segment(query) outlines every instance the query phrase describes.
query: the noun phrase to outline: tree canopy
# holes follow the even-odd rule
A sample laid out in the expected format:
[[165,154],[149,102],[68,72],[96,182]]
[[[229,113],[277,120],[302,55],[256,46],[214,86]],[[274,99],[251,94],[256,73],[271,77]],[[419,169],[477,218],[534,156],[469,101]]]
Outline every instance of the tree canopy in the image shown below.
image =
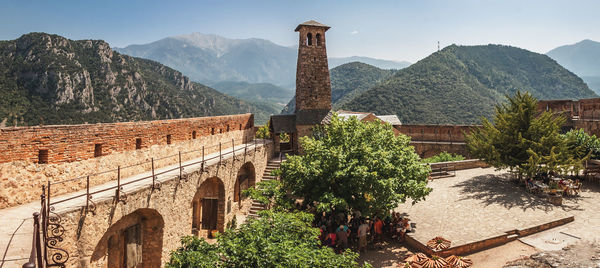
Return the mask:
[[537,100],[528,93],[517,92],[513,97],[507,96],[507,102],[496,106],[493,122],[482,117],[482,126],[466,136],[467,146],[472,155],[481,159],[492,166],[498,168],[509,168],[515,171],[520,175],[526,175],[530,177],[542,172],[549,172],[564,173],[581,170],[583,158],[569,147],[568,139],[559,133],[565,121],[564,117],[560,116],[549,111],[537,112]]
[[432,190],[426,186],[430,168],[420,164],[420,160],[410,143],[410,139],[404,135],[395,135],[390,124],[382,124],[379,120],[372,122],[362,122],[353,117],[344,119],[334,115],[330,124],[315,128],[312,135],[300,138],[304,154],[289,157],[281,166],[280,173],[284,188],[293,195],[302,198],[305,206],[315,207],[319,211],[330,211],[336,209],[358,210],[367,215],[387,211],[410,198],[415,202],[423,199]]
[[357,258],[359,254],[347,250],[341,254],[336,254],[330,247],[321,247],[318,237],[320,233],[319,229],[311,227],[313,215],[303,212],[290,213],[286,212],[274,212],[270,210],[260,211],[260,218],[252,219],[241,225],[239,229],[229,229],[217,237],[217,244],[209,244],[202,239],[189,236],[182,238],[182,246],[171,253],[170,261],[166,266],[171,268],[198,267],[346,267],[358,267]]

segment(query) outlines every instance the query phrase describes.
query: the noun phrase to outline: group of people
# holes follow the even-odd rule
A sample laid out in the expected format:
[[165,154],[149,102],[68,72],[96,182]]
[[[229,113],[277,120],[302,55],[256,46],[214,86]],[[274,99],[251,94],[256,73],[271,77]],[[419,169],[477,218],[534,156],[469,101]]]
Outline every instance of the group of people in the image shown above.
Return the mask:
[[316,222],[316,226],[319,226],[321,232],[320,239],[323,245],[334,248],[337,252],[341,252],[350,247],[350,245],[356,245],[356,249],[360,252],[365,251],[368,243],[379,244],[385,237],[404,241],[406,233],[412,231],[409,219],[401,216],[399,212],[392,212],[384,217],[375,216],[371,218],[369,217],[363,217],[357,212],[350,217],[346,213],[330,214],[323,214]]

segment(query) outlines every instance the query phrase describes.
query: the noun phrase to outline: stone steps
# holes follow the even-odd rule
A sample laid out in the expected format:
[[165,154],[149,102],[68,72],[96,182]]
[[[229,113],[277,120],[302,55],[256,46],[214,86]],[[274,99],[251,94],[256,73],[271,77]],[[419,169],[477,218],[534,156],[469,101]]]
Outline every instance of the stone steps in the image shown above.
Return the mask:
[[[273,171],[279,168],[280,167],[280,163],[285,161],[287,159],[284,157],[282,157],[282,161],[280,162],[278,157],[268,161],[267,165],[263,174],[261,181],[265,181],[278,180],[278,176],[271,175]],[[250,209],[248,213],[248,218],[257,218],[258,216],[258,212],[264,210],[266,206],[262,204],[255,200],[252,200],[252,203]]]

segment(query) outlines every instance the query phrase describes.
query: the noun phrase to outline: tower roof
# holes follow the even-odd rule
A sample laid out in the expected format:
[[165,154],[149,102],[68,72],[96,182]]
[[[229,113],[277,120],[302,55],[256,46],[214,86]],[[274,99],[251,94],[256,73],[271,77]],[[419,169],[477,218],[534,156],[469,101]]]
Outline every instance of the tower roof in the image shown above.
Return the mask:
[[298,25],[295,30],[296,32],[299,31],[300,27],[303,26],[321,27],[326,28],[325,30],[329,29],[330,27],[321,23],[318,22],[314,20],[311,20],[307,21]]

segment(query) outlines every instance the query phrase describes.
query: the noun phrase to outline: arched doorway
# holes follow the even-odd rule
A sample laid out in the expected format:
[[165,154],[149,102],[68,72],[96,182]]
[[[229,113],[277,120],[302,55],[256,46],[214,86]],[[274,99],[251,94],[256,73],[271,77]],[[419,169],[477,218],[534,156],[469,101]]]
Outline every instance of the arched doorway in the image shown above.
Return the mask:
[[238,202],[238,208],[242,208],[242,203],[245,199],[242,194],[243,191],[251,187],[254,187],[256,181],[255,170],[254,166],[251,162],[247,162],[239,169],[236,177],[236,181],[234,191],[234,202]]
[[156,210],[146,208],[139,209],[125,216],[110,226],[96,246],[90,261],[95,266],[115,268],[148,267],[161,267],[164,222],[162,217]]
[[192,216],[192,234],[212,238],[212,231],[224,232],[225,200],[225,192],[223,182],[217,177],[212,177],[203,182],[198,189],[193,199],[192,204],[193,215]]

